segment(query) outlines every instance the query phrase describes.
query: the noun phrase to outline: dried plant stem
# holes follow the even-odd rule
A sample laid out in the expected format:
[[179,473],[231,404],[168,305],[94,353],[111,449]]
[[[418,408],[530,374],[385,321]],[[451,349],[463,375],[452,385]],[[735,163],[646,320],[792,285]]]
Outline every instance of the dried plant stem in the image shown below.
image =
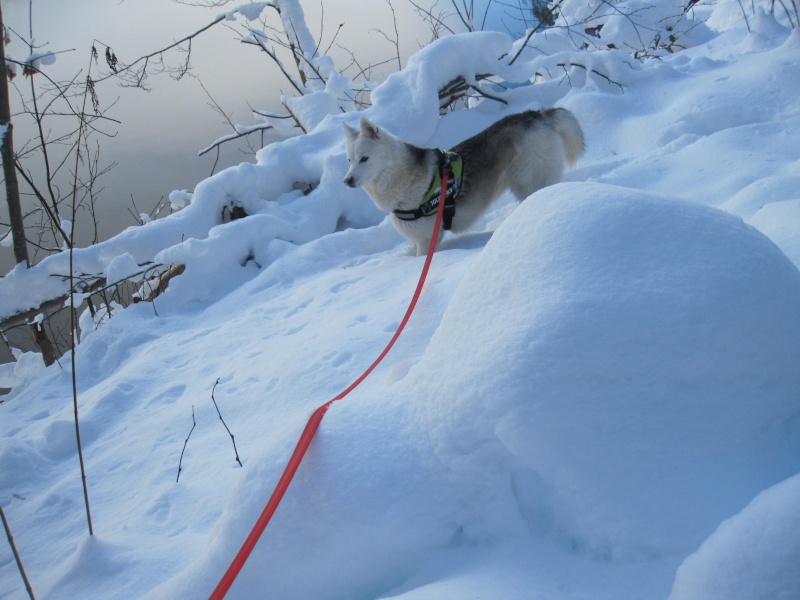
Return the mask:
[[178,471],[176,479],[176,484],[179,480],[180,474],[182,470],[182,459],[187,445],[190,437],[193,431],[196,426],[196,423],[194,411],[194,406],[192,406],[192,416],[193,424],[191,429],[185,440],[179,461]]
[[[81,142],[84,132],[86,121],[86,105],[89,91],[88,85],[83,94],[83,104],[80,115],[80,123],[75,151],[75,164],[73,176],[72,203],[71,212],[72,225],[70,229],[69,252],[70,306],[71,375],[76,441],[81,473],[84,499],[89,535],[93,536],[93,527],[89,499],[85,466],[83,457],[79,423],[76,363],[77,333],[75,294],[74,255],[74,241],[78,199],[78,172],[81,160]],[[91,68],[91,56],[89,63]]]
[[30,583],[26,574],[19,555],[8,523],[1,505],[0,507],[0,518],[2,518],[3,525],[16,562],[20,573],[24,582],[26,589],[31,600],[36,600]]
[[220,380],[218,378],[215,383],[212,389],[211,397],[217,411],[219,418],[229,435],[231,439],[233,446],[235,454],[235,459],[240,466],[243,467],[242,463],[239,457],[237,449],[235,443],[234,435],[233,435],[222,417],[214,396],[214,392]]

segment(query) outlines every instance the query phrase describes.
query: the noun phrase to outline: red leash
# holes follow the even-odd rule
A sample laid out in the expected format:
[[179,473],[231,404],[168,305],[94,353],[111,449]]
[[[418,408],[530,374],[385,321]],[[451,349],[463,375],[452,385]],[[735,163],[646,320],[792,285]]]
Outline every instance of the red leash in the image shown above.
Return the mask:
[[446,191],[449,172],[445,169],[442,175],[442,187],[435,225],[430,245],[421,275],[414,294],[404,317],[392,338],[380,355],[365,372],[346,389],[334,398],[317,408],[308,420],[294,451],[277,485],[265,507],[245,541],[212,594],[208,600],[222,600],[229,590],[268,524],[289,486],[326,412],[333,403],[344,398],[362,382],[372,372],[388,353],[399,337],[413,312],[422,290],[438,240],[442,217],[444,212]]

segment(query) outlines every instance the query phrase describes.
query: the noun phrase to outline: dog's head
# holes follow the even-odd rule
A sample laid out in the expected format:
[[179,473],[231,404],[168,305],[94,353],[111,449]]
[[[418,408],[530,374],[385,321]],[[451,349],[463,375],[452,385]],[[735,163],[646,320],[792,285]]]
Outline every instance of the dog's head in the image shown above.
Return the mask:
[[360,120],[360,127],[356,129],[343,122],[344,129],[347,135],[347,156],[350,166],[344,180],[345,185],[353,188],[362,186],[377,177],[381,170],[391,164],[390,150],[387,143],[391,138],[390,134],[362,116]]

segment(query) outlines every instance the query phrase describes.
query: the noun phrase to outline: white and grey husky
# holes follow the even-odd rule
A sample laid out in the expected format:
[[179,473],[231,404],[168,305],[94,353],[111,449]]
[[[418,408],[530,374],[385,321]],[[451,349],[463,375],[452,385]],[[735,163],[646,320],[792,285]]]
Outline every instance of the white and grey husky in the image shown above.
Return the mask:
[[359,130],[344,124],[348,139],[347,154],[350,168],[343,182],[350,187],[363,187],[380,209],[392,212],[392,223],[397,230],[414,243],[417,255],[426,254],[433,232],[443,165],[451,163],[450,179],[452,186],[448,191],[443,227],[458,232],[468,229],[502,193],[509,189],[520,202],[540,188],[559,182],[567,165],[573,165],[584,152],[584,136],[578,121],[570,111],[558,108],[539,111],[530,111],[505,117],[480,133],[460,143],[449,152],[418,147],[403,141],[362,117]]

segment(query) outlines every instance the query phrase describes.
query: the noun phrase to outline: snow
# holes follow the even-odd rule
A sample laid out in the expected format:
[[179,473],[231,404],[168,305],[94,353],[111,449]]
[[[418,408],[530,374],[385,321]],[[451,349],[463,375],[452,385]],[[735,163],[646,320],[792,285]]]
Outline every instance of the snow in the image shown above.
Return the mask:
[[227,20],[234,20],[235,16],[237,13],[243,16],[246,20],[251,21],[259,19],[264,9],[269,6],[273,6],[273,2],[252,2],[248,4],[242,4],[235,9],[226,13]]
[[[72,221],[65,219],[60,219],[60,225],[61,231],[63,231],[65,236],[66,236],[68,240],[72,233]],[[67,248],[66,241],[64,244],[64,249]]]
[[173,210],[178,210],[182,209],[191,202],[192,196],[193,194],[187,190],[175,190],[170,193],[168,197],[170,201]]
[[[686,50],[641,63],[620,49],[582,52],[568,46],[569,37],[552,31],[510,67],[497,58],[519,49],[508,35],[491,32],[446,37],[421,51],[374,92],[367,116],[413,143],[446,148],[511,112],[555,104],[574,111],[586,131],[587,153],[562,183],[541,191],[518,206],[504,197],[471,234],[445,237],[409,326],[384,362],[354,393],[332,406],[279,509],[232,588],[228,598],[441,600],[447,598],[700,600],[723,597],[762,600],[799,597],[800,499],[800,205],[799,32],[763,13],[744,21],[720,3],[703,34]],[[0,405],[0,498],[37,598],[207,598],[261,513],[311,412],[347,387],[373,361],[398,327],[423,264],[363,192],[346,188],[343,122],[355,123],[360,114],[339,111],[330,99],[340,81],[297,102],[312,130],[259,151],[256,164],[243,163],[169,197],[179,211],[74,253],[76,271],[120,280],[148,263],[187,266],[156,301],[82,315],[76,356],[81,432],[95,535],[88,537],[75,444],[69,356],[48,369],[34,353],[0,369],[0,384],[14,387]],[[0,279],[0,312],[5,318],[66,290],[67,252]],[[457,76],[502,93],[476,75],[491,71],[515,86],[504,93],[508,106],[486,99],[440,118],[437,89]],[[27,596],[9,552],[0,554],[0,598]],[[241,205],[248,217],[223,224],[223,209]],[[211,399],[211,389],[244,465],[240,465]],[[298,3],[281,2],[287,17],[302,18]],[[550,69],[564,61],[588,66]]]
[[[429,368],[414,373],[414,387],[436,448],[442,462],[463,462],[463,453],[472,457],[462,479],[477,482],[496,465],[516,461],[523,473],[548,490],[552,526],[588,552],[612,557],[653,556],[696,545],[709,534],[708,524],[751,498],[767,480],[793,475],[800,463],[787,449],[772,448],[762,431],[796,413],[799,378],[787,355],[798,356],[796,302],[800,297],[800,281],[795,268],[767,239],[740,221],[712,209],[617,188],[583,183],[551,187],[518,208],[495,234],[454,295],[421,363]],[[433,357],[446,355],[448,363],[459,367],[445,382]],[[520,504],[542,502],[517,495]],[[683,355],[664,360],[680,347]],[[455,399],[447,390],[454,387],[460,391]],[[489,486],[495,494],[501,482]],[[604,446],[601,456],[591,451]]]
[[106,280],[107,284],[111,284],[119,282],[129,278],[142,271],[142,269],[136,262],[130,254],[125,253],[113,258],[106,269]]
[[51,51],[46,50],[35,52],[23,59],[22,63],[29,66],[36,71],[40,70],[42,66],[48,66],[54,64],[56,61],[56,55]]
[[35,352],[24,352],[18,351],[14,351],[15,361],[10,363],[0,365],[0,388],[12,388],[22,383],[27,379],[34,376],[44,368],[44,362],[40,354]]
[[744,600],[768,598],[789,600],[796,597],[800,584],[800,572],[797,567],[800,556],[800,513],[796,510],[800,499],[800,476],[795,476],[761,493],[737,515],[723,522],[695,553],[688,557],[677,573],[675,583],[669,600],[699,600],[728,597]]

